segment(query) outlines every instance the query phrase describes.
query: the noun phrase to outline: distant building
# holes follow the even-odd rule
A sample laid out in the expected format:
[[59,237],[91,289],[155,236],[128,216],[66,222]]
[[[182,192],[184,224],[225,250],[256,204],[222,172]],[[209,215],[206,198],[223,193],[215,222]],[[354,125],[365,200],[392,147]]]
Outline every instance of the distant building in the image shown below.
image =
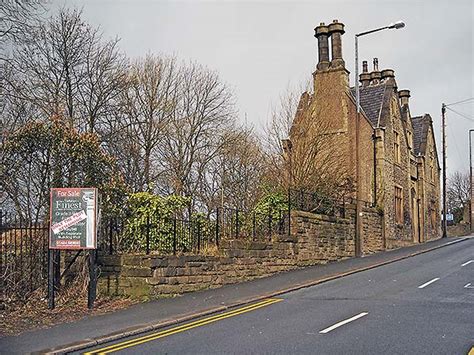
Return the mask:
[[[336,20],[327,26],[323,23],[314,29],[318,43],[318,64],[313,74],[314,92],[302,94],[286,147],[286,157],[293,160],[293,180],[296,184],[308,175],[308,168],[297,170],[308,161],[314,160],[314,171],[324,172],[320,162],[326,160],[326,165],[340,168],[326,174],[339,184],[349,183],[353,188],[346,193],[356,198],[355,190],[359,188],[359,198],[378,206],[384,214],[384,229],[387,248],[399,247],[440,237],[440,193],[439,176],[440,170],[431,115],[427,114],[412,117],[409,106],[410,90],[398,90],[393,69],[379,70],[377,57],[373,61],[373,70],[369,73],[366,60],[363,64],[363,70],[360,76],[360,93],[361,115],[357,124],[355,89],[349,86],[349,74],[342,56],[342,36],[344,32],[344,25]],[[360,178],[357,182],[357,158],[360,164]],[[312,144],[319,141],[317,155]],[[311,188],[311,178],[304,187]],[[329,51],[329,40],[331,45],[331,59]]]

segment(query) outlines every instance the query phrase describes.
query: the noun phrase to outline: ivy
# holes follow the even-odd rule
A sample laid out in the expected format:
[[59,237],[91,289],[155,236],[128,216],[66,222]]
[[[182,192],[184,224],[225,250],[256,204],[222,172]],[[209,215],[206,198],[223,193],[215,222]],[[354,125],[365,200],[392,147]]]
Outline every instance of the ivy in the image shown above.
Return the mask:
[[[164,197],[146,192],[137,192],[129,195],[127,206],[128,216],[124,233],[120,246],[127,251],[143,251],[146,246],[148,238],[150,250],[170,252],[175,248],[182,250],[190,249],[191,245],[189,227],[183,217],[186,209],[190,204],[190,198],[176,195],[172,195]],[[174,236],[179,236],[179,238],[174,239]]]

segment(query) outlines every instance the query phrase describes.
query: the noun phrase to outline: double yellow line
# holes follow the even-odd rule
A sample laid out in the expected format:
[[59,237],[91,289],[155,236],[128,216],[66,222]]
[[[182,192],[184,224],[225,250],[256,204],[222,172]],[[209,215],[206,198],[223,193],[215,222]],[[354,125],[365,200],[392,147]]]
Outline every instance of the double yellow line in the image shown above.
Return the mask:
[[141,337],[115,344],[110,346],[84,353],[85,355],[98,354],[106,354],[118,351],[141,344],[161,338],[182,332],[198,327],[248,312],[282,301],[282,299],[274,299],[272,298],[250,305],[230,311],[182,325],[162,331]]

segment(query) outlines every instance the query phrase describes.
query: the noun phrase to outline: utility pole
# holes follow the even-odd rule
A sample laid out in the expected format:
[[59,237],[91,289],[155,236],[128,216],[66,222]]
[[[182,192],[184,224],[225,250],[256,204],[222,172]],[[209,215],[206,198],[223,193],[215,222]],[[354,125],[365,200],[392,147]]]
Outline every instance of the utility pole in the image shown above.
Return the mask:
[[446,217],[447,210],[446,209],[447,204],[446,201],[446,130],[445,114],[446,112],[446,106],[443,102],[441,111],[442,113],[442,151],[443,157],[442,161],[443,167],[443,174],[442,178],[443,190],[443,209],[442,232],[442,238],[447,238],[447,232],[446,228],[447,224]]

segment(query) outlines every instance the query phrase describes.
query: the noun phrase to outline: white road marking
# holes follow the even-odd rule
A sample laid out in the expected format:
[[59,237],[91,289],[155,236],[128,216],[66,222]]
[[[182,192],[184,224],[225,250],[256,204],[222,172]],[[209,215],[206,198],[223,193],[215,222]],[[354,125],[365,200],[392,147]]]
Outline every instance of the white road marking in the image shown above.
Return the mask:
[[469,283],[465,285],[464,288],[474,288],[474,286],[471,286],[471,283]]
[[368,312],[363,312],[359,314],[343,321],[342,321],[320,331],[319,333],[324,334],[325,334],[341,326],[358,319],[368,314]]
[[422,289],[431,284],[439,280],[441,278],[435,278],[417,287],[420,289]]
[[474,260],[470,260],[466,262],[461,265],[461,266],[465,266],[471,263],[474,263]]

